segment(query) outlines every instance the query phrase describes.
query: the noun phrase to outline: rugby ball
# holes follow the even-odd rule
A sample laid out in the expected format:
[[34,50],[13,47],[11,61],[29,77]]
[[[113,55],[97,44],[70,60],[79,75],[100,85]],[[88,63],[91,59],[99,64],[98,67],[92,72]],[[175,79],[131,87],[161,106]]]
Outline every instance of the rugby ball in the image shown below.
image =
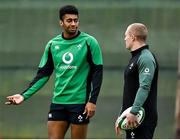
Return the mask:
[[[128,108],[118,117],[117,121],[117,125],[123,130],[128,130],[132,129],[131,130],[135,128],[128,128],[127,125],[127,120],[125,115],[130,112],[130,110],[133,108],[131,107]],[[137,124],[136,128],[141,124],[144,119],[145,115],[145,112],[143,108],[141,107],[137,115],[136,115],[138,123],[138,126]]]

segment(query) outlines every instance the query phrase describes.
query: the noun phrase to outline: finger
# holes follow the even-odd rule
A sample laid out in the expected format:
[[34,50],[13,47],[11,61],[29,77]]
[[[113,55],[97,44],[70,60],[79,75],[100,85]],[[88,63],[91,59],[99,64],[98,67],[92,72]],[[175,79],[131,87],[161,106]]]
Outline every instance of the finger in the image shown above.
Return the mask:
[[94,114],[90,111],[87,111],[86,119],[89,118],[91,118],[93,115]]
[[86,117],[87,120],[89,118],[89,114],[87,112]]
[[6,104],[4,105],[12,105],[12,102],[8,101],[4,103]]
[[138,123],[136,122],[134,122],[134,127],[137,127]]
[[84,114],[86,114],[87,110],[86,112],[86,108],[83,113]]
[[136,121],[135,121],[134,126],[136,129],[139,124],[137,121]]
[[120,128],[118,127],[115,128],[116,133],[117,137],[120,133]]
[[130,126],[131,129],[134,128],[135,124],[132,122]]
[[119,128],[115,127],[115,131],[116,135],[119,135],[118,129]]
[[131,128],[129,129],[133,128],[133,123],[129,121],[128,122],[126,126],[126,128]]
[[89,111],[89,115],[92,116],[95,114],[95,111]]
[[95,111],[88,111],[88,117],[92,117],[95,113]]
[[12,96],[7,96],[6,98],[8,99]]
[[13,96],[8,96],[5,98],[9,99],[13,99]]
[[130,127],[131,126],[131,122],[129,121],[128,120],[127,127]]
[[88,114],[86,108],[83,113],[85,115],[86,113],[86,120],[88,118]]

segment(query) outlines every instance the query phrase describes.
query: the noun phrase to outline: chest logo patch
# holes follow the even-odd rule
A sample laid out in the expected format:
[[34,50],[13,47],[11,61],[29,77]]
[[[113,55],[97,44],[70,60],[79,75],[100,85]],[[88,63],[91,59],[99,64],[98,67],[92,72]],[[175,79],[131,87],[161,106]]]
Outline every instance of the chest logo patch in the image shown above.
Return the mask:
[[55,49],[58,50],[59,50],[60,47],[59,46],[55,46]]
[[70,64],[73,60],[73,54],[69,52],[66,52],[62,57],[63,62],[66,64]]
[[80,43],[77,47],[79,51],[82,47],[82,46]]
[[131,63],[129,67],[129,69],[133,69],[132,68],[134,65],[134,63]]

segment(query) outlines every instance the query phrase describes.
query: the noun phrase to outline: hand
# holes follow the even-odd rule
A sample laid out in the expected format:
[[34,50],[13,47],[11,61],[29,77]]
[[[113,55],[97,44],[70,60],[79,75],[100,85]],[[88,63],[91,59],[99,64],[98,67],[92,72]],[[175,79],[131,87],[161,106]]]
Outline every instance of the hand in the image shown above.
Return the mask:
[[86,114],[87,112],[86,119],[88,118],[92,118],[90,117],[94,116],[96,108],[96,105],[90,102],[88,102],[85,107],[84,113],[82,114]]
[[127,115],[126,113],[127,123],[127,128],[136,128],[138,124],[136,115],[132,114],[133,113],[128,113]]
[[115,132],[117,136],[121,134],[122,134],[121,131],[121,129],[118,124],[118,117],[115,123]]
[[9,100],[8,101],[4,103],[7,105],[17,105],[21,104],[24,100],[24,97],[23,96],[19,94],[16,94],[11,96],[5,97]]

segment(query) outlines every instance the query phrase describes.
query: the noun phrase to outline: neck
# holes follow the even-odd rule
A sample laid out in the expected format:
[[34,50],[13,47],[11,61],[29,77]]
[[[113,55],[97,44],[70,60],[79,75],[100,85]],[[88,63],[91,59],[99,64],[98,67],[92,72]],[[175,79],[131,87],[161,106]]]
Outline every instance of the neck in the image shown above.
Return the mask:
[[63,34],[64,38],[68,38],[67,39],[75,37],[78,33],[78,29],[76,32],[71,34],[72,33],[63,32]]
[[146,43],[144,42],[136,42],[133,44],[133,48],[132,46],[131,51],[134,51],[146,45]]

